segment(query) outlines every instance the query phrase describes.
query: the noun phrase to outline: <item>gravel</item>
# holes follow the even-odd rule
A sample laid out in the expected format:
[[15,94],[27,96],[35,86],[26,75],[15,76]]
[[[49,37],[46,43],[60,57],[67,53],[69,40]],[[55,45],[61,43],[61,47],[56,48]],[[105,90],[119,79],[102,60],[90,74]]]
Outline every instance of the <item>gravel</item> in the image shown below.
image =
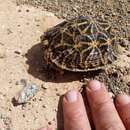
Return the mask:
[[96,19],[98,18],[107,20],[113,27],[113,29],[116,34],[117,35],[124,38],[124,37],[126,38],[130,37],[130,2],[127,0],[108,0],[107,2],[102,0],[62,0],[16,0],[17,4],[18,5],[23,4],[27,4],[42,8],[47,11],[53,12],[58,18],[69,19],[83,15],[84,16],[89,15]]

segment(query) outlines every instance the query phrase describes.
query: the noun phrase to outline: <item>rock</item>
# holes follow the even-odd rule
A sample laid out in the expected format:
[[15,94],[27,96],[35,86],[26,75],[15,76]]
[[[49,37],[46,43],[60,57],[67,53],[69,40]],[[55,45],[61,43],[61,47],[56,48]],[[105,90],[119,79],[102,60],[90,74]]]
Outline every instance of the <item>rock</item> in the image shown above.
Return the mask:
[[22,80],[20,81],[24,87],[23,88],[19,93],[17,96],[17,98],[15,98],[15,103],[17,103],[17,105],[23,104],[27,103],[30,99],[34,97],[35,95],[39,90],[38,86],[32,83],[29,83],[28,85],[27,80],[23,79],[20,79]]
[[38,87],[36,85],[32,84],[27,86],[20,92],[17,102],[20,104],[23,104],[28,102],[33,96],[34,98],[34,96],[38,91]]
[[46,85],[42,84],[41,87],[43,89],[47,89],[48,87]]
[[19,49],[17,50],[15,50],[14,53],[19,55],[23,52]]

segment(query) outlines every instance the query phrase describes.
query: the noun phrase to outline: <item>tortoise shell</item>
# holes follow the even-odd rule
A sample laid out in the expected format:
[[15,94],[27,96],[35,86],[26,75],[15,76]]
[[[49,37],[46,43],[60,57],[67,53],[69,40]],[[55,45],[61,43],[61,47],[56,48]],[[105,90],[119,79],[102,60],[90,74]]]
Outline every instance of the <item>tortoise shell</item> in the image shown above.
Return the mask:
[[41,37],[41,41],[43,45],[44,53],[44,58],[47,63],[52,65],[60,69],[65,70],[77,72],[85,72],[93,70],[103,69],[106,65],[112,64],[116,59],[117,61],[116,45],[112,35],[110,33],[110,29],[111,27],[106,21],[94,20],[90,17],[89,16],[85,17],[82,16],[77,18],[69,20],[64,21],[61,23],[53,27],[44,33]]

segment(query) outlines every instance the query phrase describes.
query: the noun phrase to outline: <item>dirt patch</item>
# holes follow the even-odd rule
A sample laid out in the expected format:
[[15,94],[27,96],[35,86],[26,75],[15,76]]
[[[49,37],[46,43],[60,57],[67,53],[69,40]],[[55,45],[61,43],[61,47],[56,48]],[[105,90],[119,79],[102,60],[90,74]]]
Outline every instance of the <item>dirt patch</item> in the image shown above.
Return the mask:
[[32,5],[36,7],[40,7],[45,10],[53,12],[58,18],[69,19],[83,15],[83,16],[90,15],[93,17],[98,18],[104,18],[111,23],[116,32],[114,33],[118,33],[119,36],[124,37],[128,37],[130,33],[130,2],[127,0],[107,0],[109,1],[96,0],[90,1],[92,0],[62,0],[64,1],[58,0],[53,0],[55,1],[47,0],[17,0],[17,4],[27,4]]

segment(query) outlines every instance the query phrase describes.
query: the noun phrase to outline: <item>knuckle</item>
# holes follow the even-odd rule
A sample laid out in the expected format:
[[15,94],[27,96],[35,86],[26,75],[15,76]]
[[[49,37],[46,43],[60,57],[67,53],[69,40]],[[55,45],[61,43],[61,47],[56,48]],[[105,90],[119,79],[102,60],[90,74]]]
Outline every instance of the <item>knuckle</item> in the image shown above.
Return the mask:
[[68,120],[73,122],[74,121],[80,121],[81,120],[82,122],[82,118],[83,119],[85,115],[84,116],[83,111],[82,113],[80,109],[76,109],[78,110],[74,110],[71,114],[68,115]]
[[108,99],[108,100],[98,103],[95,104],[94,109],[95,111],[99,111],[103,109],[110,108],[107,106],[111,106],[113,104],[112,100]]
[[128,117],[124,119],[124,123],[128,125],[130,125],[130,117]]

